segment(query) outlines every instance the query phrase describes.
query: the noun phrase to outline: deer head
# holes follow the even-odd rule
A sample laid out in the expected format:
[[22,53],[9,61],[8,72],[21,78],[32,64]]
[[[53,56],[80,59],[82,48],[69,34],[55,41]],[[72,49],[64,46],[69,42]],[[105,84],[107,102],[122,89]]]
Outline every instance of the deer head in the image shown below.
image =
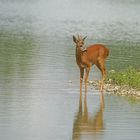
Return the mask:
[[73,40],[76,45],[76,48],[82,51],[86,51],[86,48],[84,46],[84,42],[87,37],[87,36],[83,38],[82,37],[78,35],[77,39],[73,34]]

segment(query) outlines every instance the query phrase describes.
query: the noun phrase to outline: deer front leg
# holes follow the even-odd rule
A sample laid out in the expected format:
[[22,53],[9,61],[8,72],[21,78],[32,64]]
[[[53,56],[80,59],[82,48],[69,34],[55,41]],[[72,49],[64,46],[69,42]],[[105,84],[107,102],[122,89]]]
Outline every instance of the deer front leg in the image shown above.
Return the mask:
[[80,94],[82,94],[82,84],[84,72],[84,68],[80,68]]

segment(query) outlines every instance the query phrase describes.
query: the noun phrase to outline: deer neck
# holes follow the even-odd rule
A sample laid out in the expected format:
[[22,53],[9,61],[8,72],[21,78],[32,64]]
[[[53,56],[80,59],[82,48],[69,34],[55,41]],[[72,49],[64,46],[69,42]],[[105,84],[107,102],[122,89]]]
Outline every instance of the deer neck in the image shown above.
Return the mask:
[[83,63],[83,57],[87,56],[86,55],[86,51],[83,51],[78,48],[76,48],[76,60],[78,65],[84,64]]

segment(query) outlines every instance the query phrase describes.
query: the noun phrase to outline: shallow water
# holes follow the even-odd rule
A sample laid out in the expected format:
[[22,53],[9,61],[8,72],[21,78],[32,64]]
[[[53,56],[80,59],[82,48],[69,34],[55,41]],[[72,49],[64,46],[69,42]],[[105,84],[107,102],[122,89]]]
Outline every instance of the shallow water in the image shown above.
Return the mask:
[[[94,0],[81,1],[77,0],[53,0],[25,1],[5,1],[1,0],[0,3],[0,75],[0,139],[7,140],[13,140],[17,139],[24,140],[66,140],[75,139],[80,140],[101,139],[106,140],[113,139],[132,140],[139,139],[140,121],[140,106],[139,102],[129,102],[126,98],[104,94],[104,101],[105,105],[103,109],[98,91],[91,87],[88,88],[88,96],[86,102],[84,102],[84,91],[82,103],[79,94],[79,71],[75,61],[75,49],[72,40],[72,35],[78,33],[88,36],[86,44],[100,42],[105,43],[110,49],[110,56],[107,61],[107,69],[123,69],[129,65],[140,67],[139,59],[140,45],[139,39],[140,31],[140,16],[139,12],[140,4],[139,0],[117,1],[113,1],[107,0],[106,2]],[[100,79],[100,74],[95,66],[90,75],[90,79]]]

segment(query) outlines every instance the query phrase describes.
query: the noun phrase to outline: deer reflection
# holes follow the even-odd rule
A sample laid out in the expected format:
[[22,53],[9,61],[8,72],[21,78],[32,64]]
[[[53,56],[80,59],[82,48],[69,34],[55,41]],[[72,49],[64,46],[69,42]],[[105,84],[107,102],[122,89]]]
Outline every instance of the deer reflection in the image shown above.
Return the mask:
[[82,136],[86,137],[86,140],[87,140],[87,139],[92,137],[97,138],[97,136],[102,134],[104,127],[103,117],[104,105],[104,97],[102,93],[100,95],[100,105],[98,110],[94,116],[90,116],[88,112],[87,102],[86,95],[85,93],[84,102],[84,109],[82,106],[82,95],[80,92],[79,103],[79,109],[75,118],[73,126],[73,134],[72,139],[75,140],[80,140]]

